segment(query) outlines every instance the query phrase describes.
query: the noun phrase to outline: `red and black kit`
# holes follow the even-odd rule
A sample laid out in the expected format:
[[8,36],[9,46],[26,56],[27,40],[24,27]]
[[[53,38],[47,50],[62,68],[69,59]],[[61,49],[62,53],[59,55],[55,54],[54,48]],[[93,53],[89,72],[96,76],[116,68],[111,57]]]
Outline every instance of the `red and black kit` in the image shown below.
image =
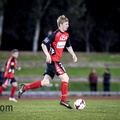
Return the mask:
[[[13,83],[11,82],[16,82],[15,78],[14,77],[14,72],[17,65],[17,61],[16,58],[15,58],[11,56],[6,63],[6,69],[4,75],[4,76],[6,80],[4,84],[8,85],[8,82]],[[10,80],[12,81],[9,81]]]
[[63,51],[65,47],[70,47],[71,45],[69,37],[69,34],[66,32],[62,32],[58,29],[49,36],[44,39],[42,43],[46,45],[48,49],[49,53],[51,56],[52,63],[51,64],[47,63],[47,66],[45,74],[47,74],[51,76],[53,79],[54,74],[59,75],[64,74],[65,72],[65,70],[62,64],[61,62],[60,64],[60,59],[62,55]]

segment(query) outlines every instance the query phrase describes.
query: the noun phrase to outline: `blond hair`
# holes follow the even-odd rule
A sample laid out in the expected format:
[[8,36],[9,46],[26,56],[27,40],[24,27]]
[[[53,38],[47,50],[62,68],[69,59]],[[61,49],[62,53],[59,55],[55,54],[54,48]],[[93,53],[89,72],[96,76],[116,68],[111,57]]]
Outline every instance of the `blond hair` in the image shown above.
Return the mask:
[[63,24],[65,22],[69,22],[68,18],[64,15],[62,15],[58,17],[57,22],[58,27],[60,27],[60,24]]
[[18,49],[14,49],[13,48],[12,53],[19,52],[19,50]]

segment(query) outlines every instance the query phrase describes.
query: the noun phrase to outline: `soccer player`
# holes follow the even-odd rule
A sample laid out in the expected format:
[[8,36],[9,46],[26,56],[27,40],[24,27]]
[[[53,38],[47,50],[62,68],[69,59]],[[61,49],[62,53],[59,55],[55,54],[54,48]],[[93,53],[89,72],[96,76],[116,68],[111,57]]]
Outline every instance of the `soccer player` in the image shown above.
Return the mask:
[[73,60],[73,62],[77,62],[77,58],[73,50],[70,42],[69,33],[68,34],[67,30],[69,26],[69,21],[67,17],[63,15],[62,15],[58,17],[57,21],[58,29],[54,32],[44,39],[41,45],[42,48],[44,53],[45,53],[46,59],[46,65],[47,63],[46,71],[45,71],[43,80],[40,81],[40,80],[34,82],[30,84],[21,84],[21,87],[18,93],[18,97],[20,98],[23,92],[27,91],[26,90],[38,88],[43,86],[47,86],[49,85],[51,80],[54,78],[55,74],[60,78],[61,82],[61,98],[60,105],[62,105],[70,109],[72,109],[72,108],[66,99],[68,90],[68,86],[69,78],[61,62],[60,63],[60,58],[61,58],[64,48],[66,47],[68,51],[72,56]]
[[14,73],[15,69],[20,70],[21,70],[21,67],[18,67],[17,64],[17,59],[19,55],[19,51],[17,49],[13,49],[12,51],[12,55],[11,56],[6,63],[6,69],[4,74],[5,80],[5,81],[0,88],[0,94],[2,94],[2,93],[6,87],[7,87],[9,83],[12,85],[11,93],[9,99],[10,101],[17,102],[17,101],[14,97],[15,92],[17,87],[17,82],[14,76]]

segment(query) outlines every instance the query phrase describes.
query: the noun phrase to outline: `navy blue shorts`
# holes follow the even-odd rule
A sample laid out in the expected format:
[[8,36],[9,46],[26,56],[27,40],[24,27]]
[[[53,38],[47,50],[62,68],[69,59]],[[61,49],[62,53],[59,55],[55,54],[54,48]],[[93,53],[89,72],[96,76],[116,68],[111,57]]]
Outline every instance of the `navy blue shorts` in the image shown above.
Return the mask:
[[52,61],[52,63],[47,63],[46,68],[44,75],[48,74],[46,75],[48,75],[53,79],[56,73],[57,77],[58,76],[63,74],[66,73],[65,69],[62,64],[61,62],[57,61]]
[[17,81],[16,80],[15,78],[5,78],[5,82],[3,84],[7,86],[8,86],[9,82],[11,85],[12,83]]

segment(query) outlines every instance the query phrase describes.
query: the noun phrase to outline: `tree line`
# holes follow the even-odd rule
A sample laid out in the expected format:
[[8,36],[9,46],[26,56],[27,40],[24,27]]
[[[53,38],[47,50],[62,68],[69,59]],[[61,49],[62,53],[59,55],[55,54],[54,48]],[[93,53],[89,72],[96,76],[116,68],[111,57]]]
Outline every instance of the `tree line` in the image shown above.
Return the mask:
[[10,50],[14,48],[17,48],[21,50],[36,51],[42,50],[41,49],[41,43],[44,38],[52,31],[55,31],[57,27],[56,20],[58,16],[63,14],[67,16],[69,18],[70,22],[70,26],[68,32],[69,30],[72,45],[74,50],[76,51],[91,52],[120,52],[120,47],[119,49],[120,41],[119,42],[120,34],[120,22],[119,24],[120,18],[120,6],[117,0],[112,0],[58,0],[23,0],[0,0],[0,13],[2,17],[3,15],[2,28],[2,32],[1,36],[0,49],[3,50]]

